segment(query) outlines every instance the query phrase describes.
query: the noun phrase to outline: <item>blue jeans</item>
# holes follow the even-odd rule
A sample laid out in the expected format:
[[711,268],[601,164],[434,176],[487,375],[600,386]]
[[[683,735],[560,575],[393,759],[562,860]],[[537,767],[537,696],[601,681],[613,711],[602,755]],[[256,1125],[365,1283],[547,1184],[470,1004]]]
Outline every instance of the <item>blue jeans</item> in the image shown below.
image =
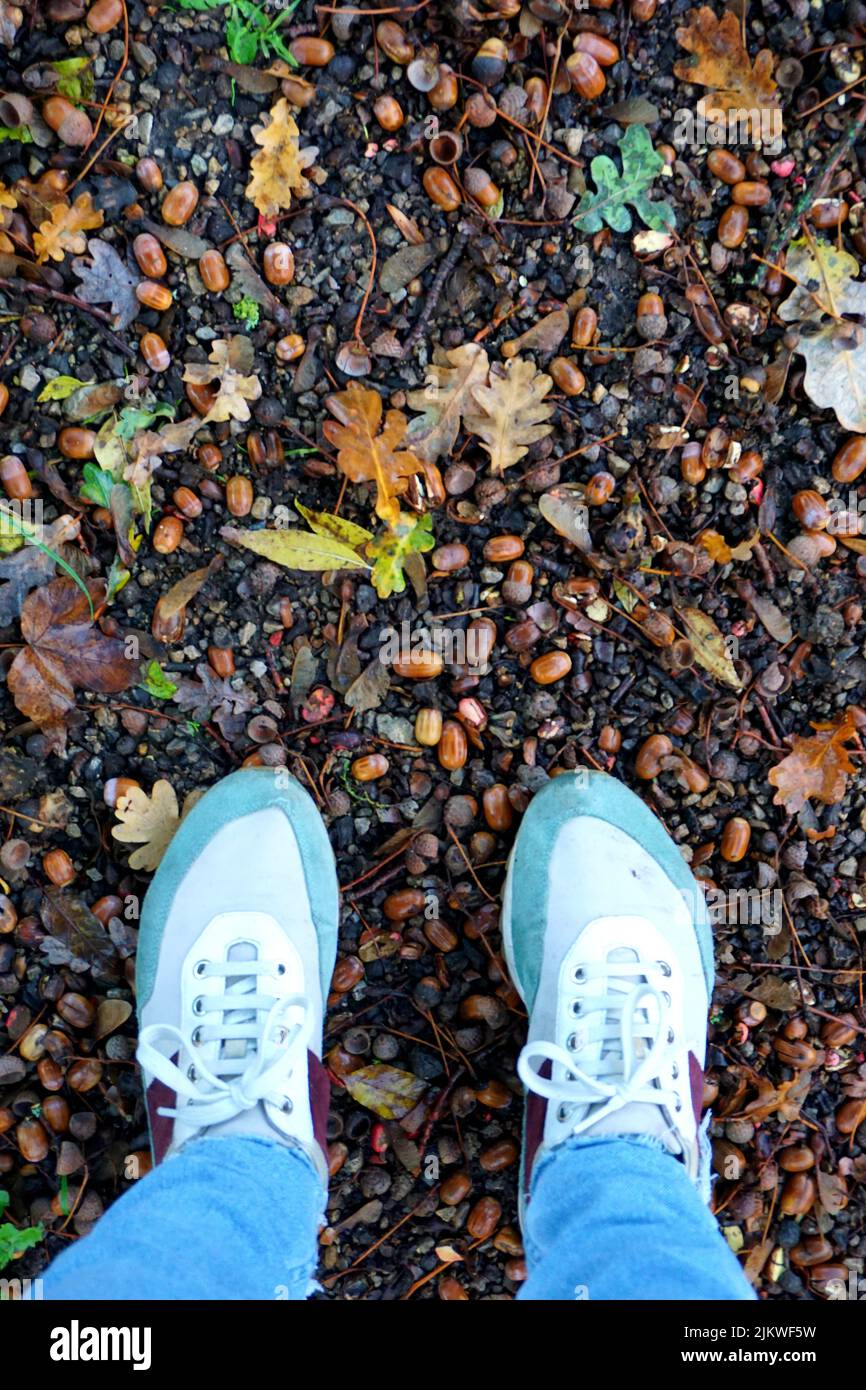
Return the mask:
[[[302,1151],[260,1139],[227,1137],[196,1140],[140,1181],[105,1213],[94,1230],[55,1259],[44,1280],[45,1298],[60,1300],[201,1300],[304,1299],[312,1291],[325,1194],[313,1167]],[[755,1297],[714,1221],[677,1160],[647,1140],[609,1137],[569,1141],[536,1164],[524,1235],[529,1275],[519,1297],[550,1300],[747,1300]]]

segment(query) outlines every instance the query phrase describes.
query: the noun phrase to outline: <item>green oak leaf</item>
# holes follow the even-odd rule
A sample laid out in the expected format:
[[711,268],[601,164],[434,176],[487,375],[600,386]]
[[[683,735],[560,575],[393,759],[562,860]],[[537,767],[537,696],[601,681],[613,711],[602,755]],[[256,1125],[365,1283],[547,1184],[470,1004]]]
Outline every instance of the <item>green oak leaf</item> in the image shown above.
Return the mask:
[[628,232],[632,226],[632,216],[625,204],[630,205],[646,226],[655,231],[670,231],[676,224],[674,209],[665,201],[652,201],[648,195],[650,187],[666,163],[653,147],[651,138],[643,125],[631,125],[618,143],[622,159],[622,174],[618,171],[612,159],[605,155],[596,156],[591,162],[590,169],[597,192],[585,192],[578,206],[575,221],[582,232],[593,233],[600,231],[604,221],[616,232]]
[[419,517],[401,511],[396,524],[392,527],[383,528],[366,547],[367,557],[374,561],[371,578],[378,595],[383,599],[405,590],[404,564],[406,557],[412,553],[429,551],[436,544],[432,532],[432,518],[428,515]]
[[156,660],[151,660],[146,668],[142,679],[139,683],[139,687],[155,698],[165,700],[170,699],[179,687],[166,675]]

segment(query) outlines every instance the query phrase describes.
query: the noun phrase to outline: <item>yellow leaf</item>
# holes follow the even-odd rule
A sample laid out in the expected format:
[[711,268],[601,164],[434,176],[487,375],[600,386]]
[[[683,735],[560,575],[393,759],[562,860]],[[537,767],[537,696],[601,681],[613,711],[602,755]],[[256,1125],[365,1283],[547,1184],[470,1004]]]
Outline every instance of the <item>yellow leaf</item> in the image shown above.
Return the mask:
[[723,636],[713,620],[699,609],[689,607],[679,611],[689,641],[693,649],[696,661],[714,677],[737,690],[742,689],[742,682],[737,674]]
[[289,569],[316,571],[370,568],[350,546],[331,536],[296,530],[242,530],[227,525],[221,529],[221,535],[232,544],[237,544]]
[[13,191],[8,189],[4,183],[0,180],[0,207],[14,209],[17,205],[17,198]]
[[34,247],[37,254],[37,263],[41,264],[50,258],[58,262],[63,260],[67,253],[82,254],[88,249],[85,232],[101,227],[104,220],[103,211],[94,209],[90,193],[81,193],[72,205],[56,204],[51,210],[50,218],[42,223],[34,235]]
[[471,390],[474,407],[464,412],[464,426],[470,432],[477,435],[490,458],[493,472],[498,473],[520,461],[528,453],[528,447],[550,433],[552,427],[548,422],[555,408],[543,401],[553,384],[550,376],[537,370],[530,361],[515,356],[503,366],[495,363],[490,370],[490,385],[474,385]]
[[298,142],[299,131],[285,98],[281,98],[271,110],[269,122],[265,127],[254,127],[253,137],[261,149],[251,160],[252,178],[246,189],[246,197],[252,201],[262,216],[268,218],[274,217],[279,211],[290,207],[293,199],[308,196],[311,188],[303,173],[304,166]]
[[334,514],[310,510],[296,500],[295,505],[297,510],[316,534],[322,536],[329,536],[346,543],[355,549],[373,539],[372,533],[363,527]]

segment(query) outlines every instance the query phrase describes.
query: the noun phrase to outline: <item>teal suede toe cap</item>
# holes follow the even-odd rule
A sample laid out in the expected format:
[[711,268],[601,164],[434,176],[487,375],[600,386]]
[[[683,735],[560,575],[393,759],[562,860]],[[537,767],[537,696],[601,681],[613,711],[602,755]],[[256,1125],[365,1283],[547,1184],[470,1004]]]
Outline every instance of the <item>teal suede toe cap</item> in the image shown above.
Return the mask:
[[236,771],[213,786],[185,817],[172,840],[146,894],[142,912],[136,968],[136,985],[139,1009],[149,1000],[154,986],[162,937],[176,892],[191,865],[218,831],[234,820],[277,806],[287,816],[297,841],[318,941],[322,992],[327,997],[336,956],[339,915],[339,891],[335,862],[327,831],[315,803],[303,787],[282,768],[255,768]]
[[510,918],[515,927],[512,938],[513,962],[521,992],[531,1010],[538,986],[548,914],[548,893],[550,861],[557,835],[566,822],[582,815],[604,821],[632,837],[659,865],[676,888],[694,903],[693,919],[708,993],[712,991],[714,975],[712,928],[703,895],[680,852],[662,824],[642,800],[623,783],[602,772],[582,771],[553,778],[532,800],[522,822],[513,850],[509,878],[511,887]]

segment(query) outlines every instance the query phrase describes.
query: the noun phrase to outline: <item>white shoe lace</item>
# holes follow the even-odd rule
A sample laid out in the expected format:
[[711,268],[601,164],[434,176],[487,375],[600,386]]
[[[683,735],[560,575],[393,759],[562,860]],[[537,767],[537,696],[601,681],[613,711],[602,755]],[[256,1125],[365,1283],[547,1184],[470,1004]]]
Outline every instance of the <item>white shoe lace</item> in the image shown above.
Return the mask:
[[[145,1027],[140,1034],[137,1055],[142,1068],[191,1103],[179,1109],[160,1108],[157,1113],[202,1127],[225,1122],[265,1100],[287,1111],[292,1105],[284,1093],[301,1043],[305,1051],[312,1030],[312,1017],[305,998],[299,994],[278,998],[258,992],[258,977],[282,975],[284,967],[271,961],[201,961],[196,968],[198,977],[221,976],[234,981],[223,994],[201,995],[195,1002],[197,1015],[220,1014],[218,1022],[198,1024],[188,1035],[173,1025],[156,1024]],[[182,1069],[156,1045],[167,1041],[179,1056],[195,1057],[193,1064]],[[198,1050],[206,1043],[217,1043],[217,1061],[208,1066]]]
[[[564,1047],[542,1040],[529,1042],[521,1052],[517,1071],[524,1085],[539,1096],[558,1103],[557,1120],[565,1124],[576,1109],[588,1107],[588,1112],[571,1126],[571,1132],[578,1135],[629,1104],[644,1103],[679,1111],[682,1107],[678,1094],[665,1084],[678,1078],[676,1040],[670,1022],[670,1000],[655,982],[671,972],[664,963],[632,960],[595,963],[577,967],[571,977],[571,997],[565,1002],[576,1024]],[[606,981],[606,993],[589,993],[586,986],[600,978]],[[538,1063],[551,1062],[551,1079],[539,1075]],[[577,1056],[592,1047],[593,1056],[579,1066]]]

